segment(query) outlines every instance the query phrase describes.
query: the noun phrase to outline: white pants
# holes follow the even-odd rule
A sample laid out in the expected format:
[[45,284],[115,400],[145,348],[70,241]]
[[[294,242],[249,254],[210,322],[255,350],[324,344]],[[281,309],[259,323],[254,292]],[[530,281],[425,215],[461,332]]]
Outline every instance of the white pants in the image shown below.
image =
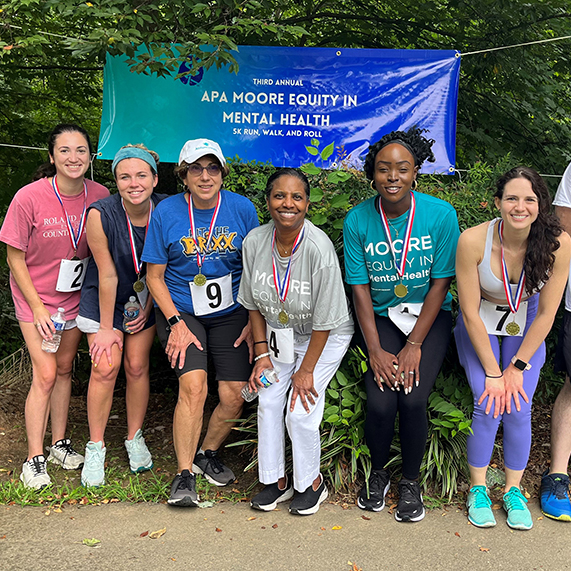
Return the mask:
[[309,344],[309,340],[294,344],[295,361],[291,364],[273,362],[279,381],[268,388],[260,391],[258,411],[258,451],[259,479],[264,484],[275,483],[285,475],[285,445],[284,412],[285,407],[285,422],[292,444],[294,487],[299,492],[305,491],[319,475],[321,448],[319,427],[323,416],[326,388],[337,370],[347,350],[352,337],[351,335],[330,335],[313,373],[314,387],[318,394],[314,405],[309,404],[310,413],[306,413],[298,396],[295,404],[294,411],[290,413],[291,377],[299,369]]

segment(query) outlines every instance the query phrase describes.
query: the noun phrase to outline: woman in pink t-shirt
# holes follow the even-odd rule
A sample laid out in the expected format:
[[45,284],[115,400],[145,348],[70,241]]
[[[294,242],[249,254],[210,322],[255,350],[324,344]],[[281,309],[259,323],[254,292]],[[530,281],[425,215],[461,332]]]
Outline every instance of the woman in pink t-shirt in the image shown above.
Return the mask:
[[[85,173],[89,167],[92,148],[87,132],[77,125],[59,124],[51,133],[48,144],[49,162],[40,167],[34,177],[34,181],[17,192],[10,205],[0,232],[0,241],[7,243],[7,260],[11,272],[10,281],[17,319],[32,360],[33,377],[25,408],[26,426],[28,442],[28,456],[20,477],[26,487],[38,489],[50,485],[51,481],[46,469],[46,459],[43,453],[43,444],[49,414],[51,418],[52,443],[49,450],[48,460],[67,469],[78,469],[83,463],[83,456],[74,451],[69,440],[65,436],[71,391],[71,372],[81,335],[75,324],[79,304],[81,284],[89,254],[84,231],[85,212],[91,203],[109,195],[106,187],[85,179]],[[42,350],[42,341],[52,340],[55,327],[50,317],[59,307],[64,308],[66,323],[57,353],[49,353]]]

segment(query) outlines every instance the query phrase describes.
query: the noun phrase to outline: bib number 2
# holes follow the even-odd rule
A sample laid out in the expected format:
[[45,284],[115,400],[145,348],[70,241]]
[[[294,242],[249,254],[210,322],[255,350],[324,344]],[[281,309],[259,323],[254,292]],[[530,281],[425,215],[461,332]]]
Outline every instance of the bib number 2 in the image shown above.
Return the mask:
[[56,291],[61,292],[71,292],[80,290],[82,286],[85,277],[86,269],[89,258],[86,258],[82,260],[73,260],[61,259],[56,287]]

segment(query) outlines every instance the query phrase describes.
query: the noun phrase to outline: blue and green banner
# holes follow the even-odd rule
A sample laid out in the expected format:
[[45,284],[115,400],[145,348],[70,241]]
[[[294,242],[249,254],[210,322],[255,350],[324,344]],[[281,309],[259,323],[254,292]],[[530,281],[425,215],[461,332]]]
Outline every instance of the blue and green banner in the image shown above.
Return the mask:
[[[452,174],[455,166],[455,141],[460,59],[458,52],[438,50],[385,50],[240,46],[235,55],[239,68],[238,74],[230,73],[226,68],[203,70],[194,76],[160,77],[131,73],[124,56],[108,56],[104,72],[104,96],[98,157],[111,160],[119,148],[128,143],[142,143],[159,153],[162,162],[177,162],[180,150],[187,139],[204,138],[217,140],[226,156],[271,163],[275,166],[299,166],[310,161],[327,169],[342,165],[360,168],[369,146],[394,129],[405,130],[414,124],[429,130],[427,136],[436,141],[433,150],[437,160],[424,166],[422,172]],[[183,62],[179,74],[189,70]]]

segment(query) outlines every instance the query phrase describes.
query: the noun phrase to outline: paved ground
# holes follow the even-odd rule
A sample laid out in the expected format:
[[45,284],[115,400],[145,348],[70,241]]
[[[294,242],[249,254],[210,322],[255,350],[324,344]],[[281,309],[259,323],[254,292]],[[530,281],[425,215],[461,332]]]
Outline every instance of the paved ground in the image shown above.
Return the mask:
[[[344,510],[340,506],[325,504],[316,515],[309,517],[293,517],[284,509],[268,513],[252,511],[246,504],[223,503],[207,509],[184,509],[152,504],[117,504],[65,507],[61,513],[52,512],[46,517],[44,508],[0,506],[0,570],[7,571],[29,569],[52,570],[157,570],[192,569],[223,571],[245,570],[252,571],[353,571],[451,569],[479,571],[488,570],[524,570],[547,569],[554,571],[569,569],[571,525],[542,518],[536,503],[530,502],[535,525],[533,530],[526,532],[511,531],[506,525],[503,510],[495,511],[499,526],[484,531],[469,525],[463,511],[454,508],[430,511],[424,521],[414,524],[398,524],[387,510],[377,514],[362,511],[355,507]],[[141,533],[163,529],[167,530],[161,538],[140,537]],[[92,548],[81,544],[86,537],[100,539],[100,547]]]

